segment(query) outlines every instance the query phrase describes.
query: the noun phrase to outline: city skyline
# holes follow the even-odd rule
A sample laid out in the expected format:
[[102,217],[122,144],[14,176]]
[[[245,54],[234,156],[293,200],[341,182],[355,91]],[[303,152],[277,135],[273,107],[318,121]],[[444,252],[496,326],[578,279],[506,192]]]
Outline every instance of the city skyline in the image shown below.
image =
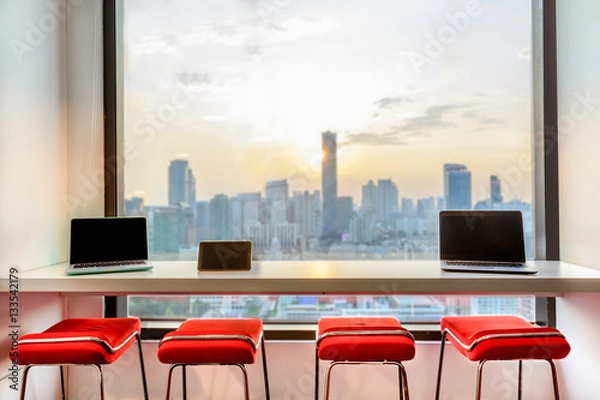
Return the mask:
[[[393,179],[401,197],[416,198],[442,195],[440,169],[447,160],[471,167],[474,203],[484,198],[478,193],[488,189],[490,175],[497,175],[503,181],[506,198],[531,199],[531,107],[530,6],[520,1],[495,2],[483,0],[465,29],[454,28],[451,21],[465,13],[464,2],[449,0],[434,3],[377,1],[370,4],[368,13],[354,13],[364,8],[364,2],[328,1],[286,2],[275,14],[261,15],[255,3],[232,1],[210,3],[187,1],[125,3],[125,140],[132,156],[126,158],[125,193],[129,196],[142,193],[149,204],[167,204],[165,167],[176,154],[185,153],[196,176],[197,199],[207,199],[214,193],[250,192],[267,181],[288,178],[292,190],[317,190],[321,185],[321,132],[329,130],[337,132],[338,195],[360,199],[361,186],[370,179]],[[456,37],[433,55],[425,53],[439,33],[453,29]],[[416,53],[427,55],[429,61],[416,71],[412,61]]]

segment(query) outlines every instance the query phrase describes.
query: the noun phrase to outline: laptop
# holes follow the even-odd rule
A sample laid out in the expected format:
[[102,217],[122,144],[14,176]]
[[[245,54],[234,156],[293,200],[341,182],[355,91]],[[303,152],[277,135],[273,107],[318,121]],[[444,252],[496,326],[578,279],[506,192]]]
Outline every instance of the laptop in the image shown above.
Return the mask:
[[515,273],[530,274],[536,273],[537,269],[525,262],[525,252],[522,215],[520,211],[441,211],[439,215],[439,239],[441,268],[446,271],[483,272]]
[[148,260],[148,247],[147,222],[145,217],[109,217],[107,218],[76,218],[71,220],[69,265],[66,271],[66,275],[73,275],[150,270],[154,267]]

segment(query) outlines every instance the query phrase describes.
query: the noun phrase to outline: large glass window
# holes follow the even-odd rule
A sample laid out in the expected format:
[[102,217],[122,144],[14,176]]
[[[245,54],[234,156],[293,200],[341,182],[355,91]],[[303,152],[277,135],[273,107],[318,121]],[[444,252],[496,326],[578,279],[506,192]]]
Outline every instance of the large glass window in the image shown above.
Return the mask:
[[[147,215],[152,259],[196,260],[198,241],[210,239],[251,239],[256,260],[379,259],[409,260],[438,258],[438,212],[442,209],[519,209],[523,214],[528,257],[533,257],[531,113],[531,48],[532,26],[531,6],[528,1],[456,0],[424,1],[294,0],[144,1],[124,0],[124,73],[125,215]],[[131,297],[128,312],[148,318],[202,316],[260,316],[266,320],[315,321],[320,315],[393,314],[405,321],[435,322],[444,314],[511,312],[533,319],[533,297],[382,296],[359,297],[265,296],[194,296],[182,298]]]

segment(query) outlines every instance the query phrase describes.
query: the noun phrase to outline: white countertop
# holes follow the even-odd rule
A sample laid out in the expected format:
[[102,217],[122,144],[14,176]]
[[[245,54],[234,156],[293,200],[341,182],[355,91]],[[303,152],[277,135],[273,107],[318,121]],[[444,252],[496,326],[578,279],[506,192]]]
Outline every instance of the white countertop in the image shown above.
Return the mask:
[[[154,269],[150,271],[72,276],[65,276],[66,263],[48,266],[18,273],[18,292],[47,292],[113,295],[138,294],[373,294],[425,294],[429,293],[448,294],[529,294],[559,296],[565,292],[600,292],[600,270],[558,261],[529,261],[540,270],[534,275],[479,273],[445,272],[440,269],[439,261],[369,261],[263,261],[253,263],[251,271],[235,272],[197,272],[195,262],[177,262],[153,261]],[[0,292],[9,292],[9,278],[4,274],[0,279]]]

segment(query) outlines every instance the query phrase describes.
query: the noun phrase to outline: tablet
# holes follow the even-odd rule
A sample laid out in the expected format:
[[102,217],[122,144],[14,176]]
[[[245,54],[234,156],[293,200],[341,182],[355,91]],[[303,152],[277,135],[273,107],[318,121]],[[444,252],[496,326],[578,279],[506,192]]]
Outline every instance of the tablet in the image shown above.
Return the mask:
[[200,241],[199,246],[198,264],[197,267],[198,271],[247,271],[251,269],[252,249],[252,242],[248,240],[229,241],[221,240],[213,241]]

